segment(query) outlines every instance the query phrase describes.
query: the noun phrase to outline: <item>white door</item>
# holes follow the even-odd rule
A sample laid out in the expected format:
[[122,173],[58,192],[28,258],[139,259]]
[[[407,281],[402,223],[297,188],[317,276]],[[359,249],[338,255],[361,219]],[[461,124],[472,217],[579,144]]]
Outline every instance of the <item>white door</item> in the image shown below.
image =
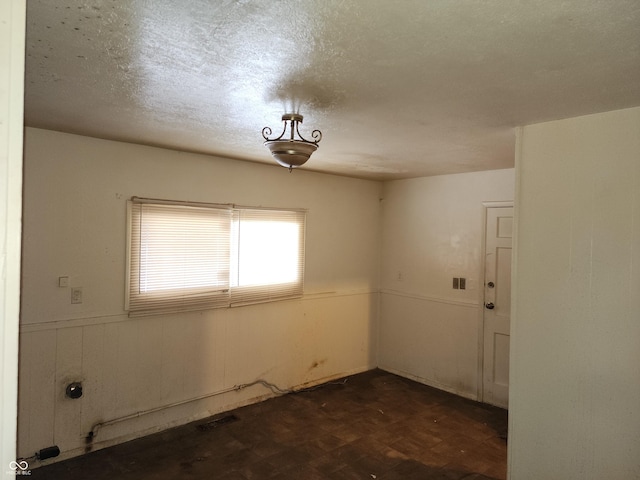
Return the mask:
[[487,210],[485,264],[483,342],[483,401],[495,405],[508,408],[509,366],[510,315],[513,207],[489,207]]

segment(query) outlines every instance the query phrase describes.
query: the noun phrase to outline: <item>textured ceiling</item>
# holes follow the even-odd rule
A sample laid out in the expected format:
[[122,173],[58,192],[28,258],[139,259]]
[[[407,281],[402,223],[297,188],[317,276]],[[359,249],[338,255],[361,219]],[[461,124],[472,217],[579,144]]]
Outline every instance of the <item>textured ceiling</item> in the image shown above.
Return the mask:
[[273,163],[260,132],[265,125],[279,131],[281,114],[294,110],[304,115],[303,135],[317,128],[324,134],[319,149],[302,168],[364,178],[390,179],[513,167],[515,126],[640,105],[640,1],[636,0],[474,0],[277,0],[28,0],[27,5],[27,43],[25,121],[30,126],[255,161]]

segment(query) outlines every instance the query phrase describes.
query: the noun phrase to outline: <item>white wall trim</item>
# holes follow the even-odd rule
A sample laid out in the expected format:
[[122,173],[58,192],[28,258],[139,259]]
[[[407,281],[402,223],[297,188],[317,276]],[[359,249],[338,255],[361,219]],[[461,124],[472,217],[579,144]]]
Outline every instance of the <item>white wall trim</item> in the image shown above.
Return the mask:
[[464,307],[476,308],[481,305],[477,302],[468,301],[462,300],[456,300],[448,298],[431,296],[409,292],[400,291],[391,289],[382,289],[379,293],[400,297],[409,298],[426,301],[446,304]]
[[2,387],[0,395],[0,475],[8,469],[10,462],[16,460],[17,404],[18,392],[18,351],[20,298],[22,207],[22,169],[23,147],[24,63],[26,19],[26,0],[12,0],[0,2],[0,105],[0,136],[3,140],[0,150],[0,321],[0,383]]
[[[36,322],[20,325],[20,333],[29,333],[52,330],[118,323],[143,318],[151,318],[149,317],[137,317],[131,318],[125,313],[120,314],[95,316]],[[326,292],[309,294],[299,299],[283,300],[287,302],[298,301],[304,301],[323,300],[336,298],[379,294],[379,291],[354,291],[350,292]],[[236,309],[245,307],[241,306],[239,307],[227,307],[213,310],[227,310],[231,308]],[[183,314],[197,314],[203,311],[190,311]],[[260,304],[253,304],[254,307]]]
[[129,320],[128,314],[120,314],[118,315],[87,317],[70,319],[47,321],[34,323],[24,324],[20,326],[20,333],[23,334],[43,331],[54,330],[69,328],[83,327],[96,325],[117,323]]
[[483,207],[485,207],[485,212],[486,208],[493,207],[491,208],[506,207],[513,207],[515,202],[511,201],[484,201],[486,202],[482,202]]
[[[516,364],[518,360],[517,353],[517,343],[519,339],[517,311],[518,302],[519,282],[518,270],[520,202],[522,190],[521,186],[524,127],[517,127],[515,131],[516,140],[515,157],[515,180],[514,203],[514,217],[512,237],[512,267],[511,275],[512,281],[510,323],[510,350],[509,367],[510,375],[509,382],[510,388],[509,395],[510,411],[518,413],[518,390],[513,388],[514,383],[513,372],[517,370]],[[508,436],[510,446],[514,436],[519,434],[515,426],[517,413],[508,416]],[[512,447],[507,450],[507,478],[512,478],[514,455]]]

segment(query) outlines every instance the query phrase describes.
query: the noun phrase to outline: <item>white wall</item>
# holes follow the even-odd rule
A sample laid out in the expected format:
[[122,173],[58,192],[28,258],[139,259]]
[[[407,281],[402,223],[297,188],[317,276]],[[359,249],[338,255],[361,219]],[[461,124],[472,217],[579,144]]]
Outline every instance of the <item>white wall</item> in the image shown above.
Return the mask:
[[0,386],[0,476],[9,470],[9,463],[16,460],[16,430],[18,355],[18,321],[19,315],[22,183],[22,162],[25,29],[26,4],[24,0],[17,0],[8,2],[0,2]]
[[[478,398],[479,334],[482,311],[482,271],[483,201],[513,201],[514,169],[501,170],[421,178],[384,183],[382,209],[382,280],[379,343],[379,364],[382,368],[470,398]],[[452,277],[466,277],[467,290],[453,290]]]
[[517,222],[512,320],[509,459],[510,478],[520,480],[597,480],[626,480],[640,477],[640,107],[524,127],[519,137],[517,205]]
[[[317,382],[375,367],[380,211],[380,183],[287,169],[27,128],[25,140],[24,242],[20,385],[19,454],[25,456],[55,443],[64,451],[62,458],[84,452],[85,437],[94,424],[216,392],[262,378],[286,388]],[[129,319],[124,311],[126,200],[132,196],[308,209],[307,224],[305,294],[303,299],[177,315]],[[261,398],[271,392],[257,386],[166,409],[98,430],[94,448],[224,410]],[[83,287],[83,304],[70,304],[70,289],[57,287],[59,276],[69,276],[71,287]],[[77,401],[63,396],[66,383],[82,379],[86,394]]]

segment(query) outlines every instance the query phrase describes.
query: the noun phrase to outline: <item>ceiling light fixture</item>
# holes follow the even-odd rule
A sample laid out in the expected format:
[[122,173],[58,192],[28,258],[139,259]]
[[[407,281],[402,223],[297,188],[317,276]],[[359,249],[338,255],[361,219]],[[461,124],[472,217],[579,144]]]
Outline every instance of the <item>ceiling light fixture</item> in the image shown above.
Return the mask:
[[[313,141],[305,139],[299,132],[299,125],[303,120],[303,116],[299,114],[287,113],[282,116],[282,120],[284,124],[283,130],[279,137],[273,138],[268,138],[272,133],[271,127],[264,127],[262,131],[262,135],[265,140],[264,144],[271,152],[276,161],[281,165],[288,168],[290,172],[294,169],[304,164],[309,158],[313,152],[317,150],[318,144],[322,138],[322,133],[318,130],[313,130],[311,134]],[[284,139],[288,126],[290,130],[290,136]],[[297,133],[298,139],[294,138]]]

